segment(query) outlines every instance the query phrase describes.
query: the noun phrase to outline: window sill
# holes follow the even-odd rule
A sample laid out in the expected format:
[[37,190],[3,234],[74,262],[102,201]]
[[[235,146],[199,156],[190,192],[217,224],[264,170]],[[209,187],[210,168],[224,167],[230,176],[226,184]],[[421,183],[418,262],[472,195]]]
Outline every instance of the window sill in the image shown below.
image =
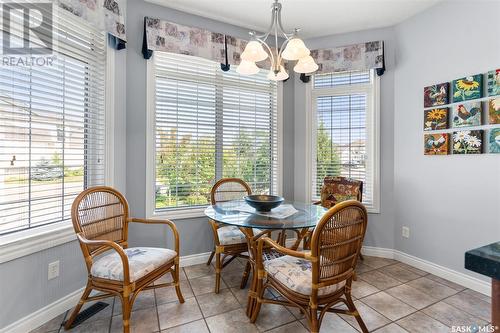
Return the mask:
[[70,223],[57,223],[57,224],[36,228],[30,230],[22,231],[0,237],[0,264],[9,261],[22,257],[70,242],[76,239],[76,235],[72,226]]
[[155,212],[149,215],[148,218],[159,219],[165,218],[173,221],[186,219],[206,217],[204,213],[206,206],[192,208],[172,209],[163,211]]

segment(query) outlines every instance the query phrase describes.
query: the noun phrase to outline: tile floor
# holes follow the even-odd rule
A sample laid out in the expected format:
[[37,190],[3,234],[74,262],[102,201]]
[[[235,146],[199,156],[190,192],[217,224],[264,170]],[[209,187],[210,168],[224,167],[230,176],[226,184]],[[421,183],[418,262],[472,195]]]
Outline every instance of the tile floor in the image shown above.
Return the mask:
[[[366,257],[358,266],[358,281],[353,282],[353,294],[356,305],[370,332],[385,333],[415,332],[430,333],[451,332],[451,325],[484,325],[490,323],[490,298],[446,280],[394,260],[372,257]],[[174,333],[187,332],[191,333],[216,332],[284,332],[288,333],[307,332],[307,322],[297,309],[267,304],[263,305],[258,321],[254,324],[250,323],[245,314],[247,289],[239,290],[241,274],[244,268],[243,261],[234,260],[223,272],[223,281],[221,285],[221,292],[217,295],[213,293],[214,283],[214,270],[212,266],[200,265],[183,268],[181,287],[186,301],[182,306],[178,303],[174,289],[170,287],[143,292],[135,302],[131,319],[131,331],[143,333],[151,332]],[[108,307],[69,332],[113,333],[122,331],[121,302],[117,299],[109,299]],[[359,328],[353,317],[327,313],[322,324],[320,332],[356,333]],[[46,333],[65,332],[60,326],[68,313],[63,313],[35,330],[31,333]],[[279,297],[275,291],[272,296]]]

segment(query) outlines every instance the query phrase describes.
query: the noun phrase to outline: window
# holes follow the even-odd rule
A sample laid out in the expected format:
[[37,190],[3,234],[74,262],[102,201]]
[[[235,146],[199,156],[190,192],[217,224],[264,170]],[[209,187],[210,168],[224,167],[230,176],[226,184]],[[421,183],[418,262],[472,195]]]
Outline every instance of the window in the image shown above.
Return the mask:
[[77,194],[87,187],[105,184],[105,111],[106,41],[104,33],[87,23],[64,11],[57,11],[57,24],[53,29],[54,37],[57,41],[53,54],[56,58],[52,65],[38,66],[0,66],[0,234],[4,234],[69,220],[72,203]]
[[206,206],[210,201],[209,196],[210,190],[215,181],[223,177],[238,177],[247,181],[255,193],[277,193],[278,179],[278,149],[277,88],[276,83],[267,79],[264,71],[254,76],[241,76],[233,69],[227,72],[221,71],[219,63],[195,57],[161,52],[155,52],[152,76],[154,91],[154,115],[151,119],[154,123],[154,168],[155,198],[154,211],[187,207]]
[[313,106],[313,157],[314,165],[312,169],[312,195],[315,200],[319,198],[324,176],[341,176],[348,177],[363,181],[363,202],[370,211],[378,211],[378,88],[378,80],[373,71],[357,71],[315,75],[311,94]]

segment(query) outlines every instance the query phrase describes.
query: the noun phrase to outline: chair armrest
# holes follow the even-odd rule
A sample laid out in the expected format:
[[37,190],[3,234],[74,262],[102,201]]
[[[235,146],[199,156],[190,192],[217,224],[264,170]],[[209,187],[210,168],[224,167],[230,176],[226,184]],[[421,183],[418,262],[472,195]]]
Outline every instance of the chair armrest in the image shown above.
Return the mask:
[[179,234],[175,224],[171,221],[167,219],[161,220],[147,219],[133,218],[129,218],[128,221],[129,222],[148,224],[165,224],[169,226],[173,233],[175,242],[175,251],[176,251],[178,255],[180,255],[179,250],[180,245],[179,244]]
[[[124,284],[127,285],[130,283],[129,268],[129,263],[128,258],[122,247],[116,243],[112,241],[106,240],[89,240],[84,237],[82,233],[76,234],[78,241],[88,246],[101,246],[115,250],[117,252],[121,259],[123,267],[124,279]],[[84,260],[88,261],[89,267],[92,265],[92,256]]]
[[263,268],[263,254],[264,244],[266,243],[269,247],[274,249],[280,253],[285,255],[289,255],[294,257],[312,261],[316,259],[307,252],[301,252],[289,249],[280,245],[269,237],[263,237],[258,240],[257,250],[257,254],[256,263],[257,269],[262,270]]

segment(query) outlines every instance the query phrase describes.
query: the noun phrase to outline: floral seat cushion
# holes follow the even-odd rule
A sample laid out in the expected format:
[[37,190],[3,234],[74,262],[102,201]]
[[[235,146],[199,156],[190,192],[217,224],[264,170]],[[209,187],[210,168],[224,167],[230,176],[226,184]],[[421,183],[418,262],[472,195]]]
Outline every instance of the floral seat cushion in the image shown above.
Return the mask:
[[219,241],[221,245],[230,245],[235,244],[246,243],[246,238],[245,236],[237,226],[224,226],[217,229],[217,230]]
[[[130,281],[136,281],[144,276],[175,258],[177,254],[176,252],[170,249],[146,247],[136,247],[124,249],[129,261],[129,267]],[[122,261],[118,253],[113,251],[95,260],[92,266],[91,272],[92,276],[107,279],[123,281],[123,266]]]
[[[275,279],[295,292],[305,295],[310,295],[312,292],[312,265],[310,261],[286,255],[272,260],[264,261],[264,266],[267,273]],[[318,294],[319,296],[331,294],[345,285],[345,281],[337,284],[325,287],[319,289]]]

